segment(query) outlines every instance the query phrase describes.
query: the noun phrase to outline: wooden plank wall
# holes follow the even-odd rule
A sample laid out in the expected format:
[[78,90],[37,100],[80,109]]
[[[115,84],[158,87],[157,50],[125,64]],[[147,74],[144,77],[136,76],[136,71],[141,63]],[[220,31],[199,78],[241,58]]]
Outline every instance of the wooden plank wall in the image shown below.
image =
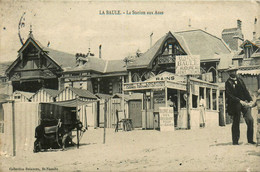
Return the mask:
[[65,89],[59,94],[58,95],[56,98],[56,101],[64,101],[74,99],[76,98],[75,92],[74,94],[69,88],[67,88]]
[[[35,138],[34,139],[35,133],[35,128],[39,123],[39,115],[38,111],[39,105],[38,103],[26,102],[15,102],[14,105],[14,119],[12,117],[12,103],[7,103],[3,104],[4,112],[4,132],[1,136],[1,146],[0,148],[2,153],[4,153],[8,155],[12,155],[14,147],[13,146],[13,138],[15,139],[15,149],[16,155],[21,155],[25,152],[32,152],[34,144]],[[15,135],[14,136],[16,137],[13,137],[13,124],[16,124],[15,125],[14,131]],[[14,123],[12,121],[14,120]]]
[[33,102],[52,102],[54,101],[52,97],[48,94],[47,93],[46,91],[42,90],[38,91],[35,95],[34,94],[31,100]]
[[[116,110],[118,110],[120,112],[122,109],[122,102],[121,104],[122,99],[120,98],[109,98],[111,99],[107,99],[107,128],[114,128],[117,121],[116,116]],[[99,106],[100,110],[99,115],[99,125],[100,127],[104,127],[104,122],[105,104],[105,100],[101,98]],[[128,117],[128,102],[125,101],[125,109],[126,117]],[[124,113],[119,113],[119,120],[125,118],[123,114]]]

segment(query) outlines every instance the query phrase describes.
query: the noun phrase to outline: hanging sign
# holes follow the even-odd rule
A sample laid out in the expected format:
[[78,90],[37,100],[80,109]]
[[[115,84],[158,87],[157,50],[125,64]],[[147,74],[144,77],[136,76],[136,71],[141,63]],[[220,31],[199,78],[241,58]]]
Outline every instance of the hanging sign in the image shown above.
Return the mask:
[[176,74],[179,75],[196,75],[200,74],[200,56],[196,55],[179,55],[181,56],[176,56]]
[[174,122],[173,107],[159,107],[160,123],[160,131],[174,131]]

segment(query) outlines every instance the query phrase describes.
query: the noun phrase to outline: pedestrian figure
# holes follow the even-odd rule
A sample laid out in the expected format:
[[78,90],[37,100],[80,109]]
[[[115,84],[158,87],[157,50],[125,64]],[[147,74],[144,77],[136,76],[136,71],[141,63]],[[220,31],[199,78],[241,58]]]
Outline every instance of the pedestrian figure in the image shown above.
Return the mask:
[[118,110],[116,110],[116,121],[117,119],[116,125],[115,132],[118,132],[119,121]]
[[228,114],[232,117],[233,121],[232,126],[231,132],[232,130],[232,137],[233,145],[239,145],[238,140],[239,142],[240,134],[240,123],[241,111],[243,114],[243,116],[246,122],[247,128],[247,137],[248,143],[252,144],[256,144],[253,140],[253,130],[254,126],[253,125],[254,121],[252,116],[251,113],[251,108],[253,103],[252,98],[249,93],[242,79],[241,79],[234,74],[230,74],[230,78],[226,81],[225,86],[227,98],[227,110]]
[[199,106],[200,112],[200,127],[205,127],[205,111],[206,105],[205,98],[204,100],[202,96],[200,96]]

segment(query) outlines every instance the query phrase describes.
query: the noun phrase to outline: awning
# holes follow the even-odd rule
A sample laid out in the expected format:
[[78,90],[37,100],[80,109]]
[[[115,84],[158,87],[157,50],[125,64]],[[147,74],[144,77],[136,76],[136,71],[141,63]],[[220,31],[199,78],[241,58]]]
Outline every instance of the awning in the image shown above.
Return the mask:
[[237,74],[246,75],[260,75],[260,70],[259,69],[251,70],[240,70],[240,68],[237,72]]
[[70,100],[57,102],[48,102],[48,104],[52,104],[65,107],[75,107],[89,104],[97,101],[85,101],[78,99],[74,99]]
[[246,75],[260,75],[260,65],[251,65],[247,66],[240,66],[238,70],[237,69],[237,74]]

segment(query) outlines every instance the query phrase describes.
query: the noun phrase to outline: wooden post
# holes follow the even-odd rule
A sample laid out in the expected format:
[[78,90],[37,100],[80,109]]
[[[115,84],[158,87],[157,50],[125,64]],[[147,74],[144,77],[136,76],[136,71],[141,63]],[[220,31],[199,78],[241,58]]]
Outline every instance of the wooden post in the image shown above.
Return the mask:
[[77,150],[79,147],[79,131],[77,127]]
[[187,114],[187,129],[191,129],[190,122],[190,75],[187,75],[187,98],[186,102]]
[[216,110],[219,111],[219,100],[220,92],[217,88],[216,90]]
[[103,140],[103,144],[105,144],[106,137],[106,133],[107,121],[107,100],[105,100],[104,107],[105,108],[104,115],[104,131]]
[[[77,103],[76,111],[76,115],[78,117],[76,117],[78,121],[80,119],[79,115],[79,111],[78,104]],[[77,126],[77,150],[79,147],[79,131]]]
[[179,114],[180,112],[180,90],[177,90],[177,102],[178,100],[177,105],[177,110]]
[[154,91],[152,90],[150,90],[150,97],[151,105],[151,109],[153,109],[153,128],[155,131],[155,120],[154,107]]
[[207,97],[206,93],[207,95],[206,91],[206,87],[204,87],[203,91],[204,91],[203,95],[204,93],[204,99],[206,103],[205,111],[205,113],[208,105],[207,99]]
[[144,95],[144,99],[145,113],[145,131],[147,128],[147,100],[146,91]]
[[213,110],[213,95],[212,88],[210,88],[210,110]]
[[128,72],[128,77],[129,83],[132,83],[132,78],[131,71]]
[[223,110],[224,116],[225,126],[226,124],[226,102],[225,91],[223,91]]
[[122,109],[124,116],[125,120],[126,118],[125,109],[124,105],[125,107],[124,91],[124,76],[122,76]]
[[169,106],[168,105],[167,98],[168,97],[167,94],[168,94],[167,89],[167,84],[166,86],[167,82],[165,79],[165,107]]
[[12,128],[13,142],[13,156],[16,156],[16,136],[15,133],[16,135],[15,130],[15,109],[14,105],[15,107],[15,103],[16,102],[12,101]]

